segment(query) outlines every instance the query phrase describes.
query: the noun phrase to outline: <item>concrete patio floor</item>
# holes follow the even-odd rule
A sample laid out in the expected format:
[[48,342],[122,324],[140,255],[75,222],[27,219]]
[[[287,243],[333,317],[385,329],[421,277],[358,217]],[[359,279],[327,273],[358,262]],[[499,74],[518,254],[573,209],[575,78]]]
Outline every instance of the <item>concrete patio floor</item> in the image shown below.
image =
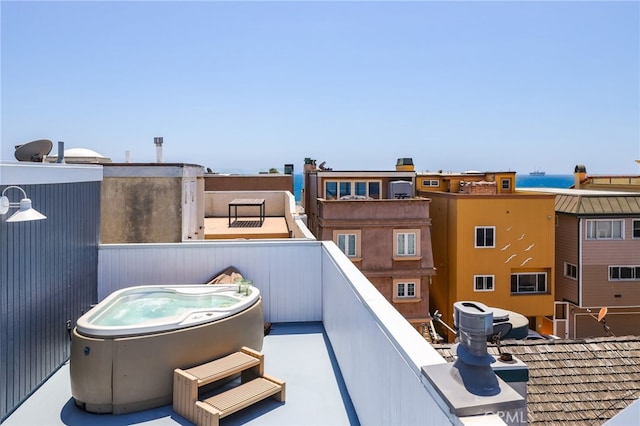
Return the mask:
[[[359,425],[358,419],[343,381],[322,323],[273,323],[270,333],[264,338],[265,373],[286,382],[286,403],[280,403],[270,398],[222,419],[220,425]],[[3,426],[90,425],[102,426],[143,424],[148,425],[190,425],[191,423],[173,411],[172,406],[168,405],[135,413],[117,415],[88,413],[76,407],[71,395],[69,376],[69,366],[67,362],[3,422]]]

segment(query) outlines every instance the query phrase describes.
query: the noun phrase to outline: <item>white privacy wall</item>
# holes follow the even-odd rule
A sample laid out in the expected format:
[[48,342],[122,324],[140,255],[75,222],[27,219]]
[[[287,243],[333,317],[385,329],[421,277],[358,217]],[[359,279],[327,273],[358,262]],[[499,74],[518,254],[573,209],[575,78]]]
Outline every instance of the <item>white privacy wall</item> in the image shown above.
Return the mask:
[[266,322],[281,322],[322,321],[321,276],[321,243],[317,241],[302,240],[264,240],[258,241],[199,242],[168,244],[115,244],[99,245],[98,302],[114,291],[127,287],[139,285],[168,284],[203,284],[229,266],[236,267],[244,277],[252,280],[254,284],[262,293]]
[[427,389],[428,384],[422,383],[421,366],[445,363],[444,359],[414,329],[333,243],[326,243],[323,258],[323,325],[330,340],[350,396],[361,424],[398,425],[441,425],[460,422],[457,418],[441,408],[442,400],[436,402],[435,389]]

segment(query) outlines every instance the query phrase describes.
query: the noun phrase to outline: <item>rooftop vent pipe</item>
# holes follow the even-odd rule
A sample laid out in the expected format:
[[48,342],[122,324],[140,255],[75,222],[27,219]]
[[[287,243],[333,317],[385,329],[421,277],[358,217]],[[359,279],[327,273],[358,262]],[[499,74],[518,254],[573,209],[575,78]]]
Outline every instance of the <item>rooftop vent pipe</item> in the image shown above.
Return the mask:
[[157,163],[161,163],[163,162],[162,147],[163,141],[163,137],[154,137],[154,143],[156,146],[156,161]]
[[461,417],[503,412],[510,416],[526,417],[526,399],[496,375],[491,366],[496,360],[487,351],[487,337],[493,334],[493,310],[482,303],[469,301],[454,302],[454,326],[457,330],[458,342],[452,349],[456,352],[457,358],[453,363],[422,366],[422,373],[444,399],[453,414]]
[[62,141],[58,141],[58,153],[56,163],[63,163],[64,161],[64,142]]
[[459,330],[459,343],[456,349],[458,357],[456,364],[466,388],[473,394],[484,396],[497,395],[500,391],[497,379],[490,365],[496,360],[487,353],[487,336],[493,334],[493,311],[484,304],[477,302],[455,302],[454,307],[454,326]]

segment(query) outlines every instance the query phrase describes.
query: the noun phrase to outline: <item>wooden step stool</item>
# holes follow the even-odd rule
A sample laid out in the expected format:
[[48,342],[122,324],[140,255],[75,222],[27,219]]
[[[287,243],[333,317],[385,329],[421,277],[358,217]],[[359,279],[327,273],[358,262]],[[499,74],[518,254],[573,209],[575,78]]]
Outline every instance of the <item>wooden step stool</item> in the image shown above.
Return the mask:
[[[174,369],[173,400],[173,410],[188,420],[197,424],[218,424],[218,419],[237,411],[272,395],[279,401],[285,401],[285,384],[273,378],[264,376],[264,354],[244,346],[240,352],[236,352],[226,356],[186,370]],[[204,404],[198,401],[198,392],[201,387],[237,374],[241,374],[241,385],[206,400],[205,408],[198,408],[197,404]]]

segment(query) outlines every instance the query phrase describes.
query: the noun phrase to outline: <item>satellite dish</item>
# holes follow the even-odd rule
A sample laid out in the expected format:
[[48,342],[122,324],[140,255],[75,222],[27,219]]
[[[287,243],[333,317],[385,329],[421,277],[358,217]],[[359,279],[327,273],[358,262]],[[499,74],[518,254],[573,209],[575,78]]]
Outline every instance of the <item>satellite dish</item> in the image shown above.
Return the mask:
[[16,146],[14,155],[18,161],[41,162],[43,161],[45,156],[50,152],[53,146],[52,142],[50,140],[43,139]]
[[606,315],[607,315],[608,309],[607,307],[602,307],[599,312],[597,319],[598,322],[601,322]]

